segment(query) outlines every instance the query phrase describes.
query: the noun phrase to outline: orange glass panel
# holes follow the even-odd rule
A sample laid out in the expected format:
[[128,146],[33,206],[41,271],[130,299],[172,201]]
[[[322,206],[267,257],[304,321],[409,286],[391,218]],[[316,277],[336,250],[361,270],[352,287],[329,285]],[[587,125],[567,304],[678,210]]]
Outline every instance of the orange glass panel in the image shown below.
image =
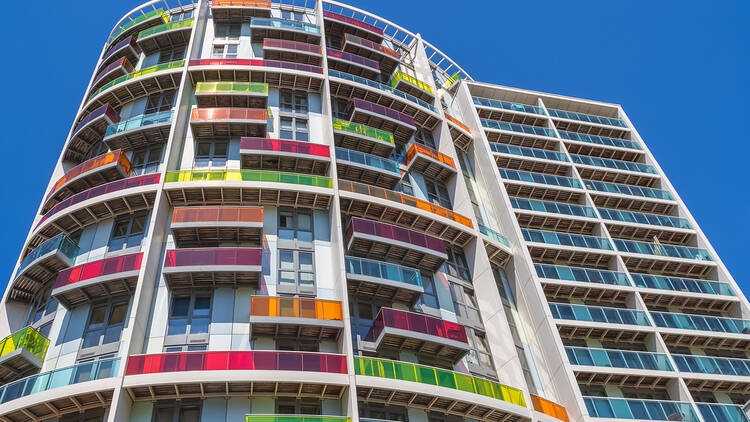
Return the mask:
[[213,0],[211,5],[214,7],[240,7],[263,8],[271,8],[271,1],[245,0]]
[[470,129],[464,124],[455,118],[450,115],[446,113],[445,114],[446,119],[470,133],[471,133]]
[[407,166],[412,160],[416,154],[424,155],[455,169],[455,165],[454,160],[446,155],[417,143],[413,143],[406,155],[406,160]]
[[232,222],[263,223],[263,207],[221,206],[200,206],[198,207],[179,207],[174,209],[172,223],[188,223],[199,222],[203,223],[226,222]]
[[82,163],[68,171],[56,182],[46,199],[48,199],[59,189],[71,180],[85,173],[115,162],[119,163],[122,167],[126,177],[130,174],[130,163],[122,150],[117,150],[93,158]]
[[251,299],[251,316],[304,318],[328,320],[343,320],[343,315],[342,304],[338,301],[315,299],[260,296],[253,296]]
[[538,396],[532,394],[531,399],[535,410],[542,413],[553,417],[562,421],[569,422],[568,416],[565,407],[553,402]]

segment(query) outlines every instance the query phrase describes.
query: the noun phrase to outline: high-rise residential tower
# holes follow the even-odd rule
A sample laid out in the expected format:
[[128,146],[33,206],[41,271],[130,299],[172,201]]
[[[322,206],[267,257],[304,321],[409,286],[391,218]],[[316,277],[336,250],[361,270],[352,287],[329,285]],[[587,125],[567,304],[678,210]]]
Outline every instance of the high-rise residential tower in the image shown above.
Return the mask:
[[480,421],[613,421],[749,422],[741,408],[750,398],[750,305],[620,106],[479,82],[427,40],[381,17],[335,1],[153,0],[127,13],[103,39],[103,47],[0,306],[0,422],[43,421],[211,422]]

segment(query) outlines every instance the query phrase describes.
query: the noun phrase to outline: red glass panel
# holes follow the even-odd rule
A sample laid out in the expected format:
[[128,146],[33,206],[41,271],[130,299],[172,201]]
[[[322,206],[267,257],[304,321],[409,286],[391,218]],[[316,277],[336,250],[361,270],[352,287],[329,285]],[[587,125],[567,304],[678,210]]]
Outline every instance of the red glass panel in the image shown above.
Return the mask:
[[252,370],[256,369],[254,362],[254,352],[246,351],[234,351],[229,353],[229,361],[228,368],[231,370]]
[[277,352],[257,351],[259,352],[253,352],[254,356],[254,362],[256,370],[277,370]]

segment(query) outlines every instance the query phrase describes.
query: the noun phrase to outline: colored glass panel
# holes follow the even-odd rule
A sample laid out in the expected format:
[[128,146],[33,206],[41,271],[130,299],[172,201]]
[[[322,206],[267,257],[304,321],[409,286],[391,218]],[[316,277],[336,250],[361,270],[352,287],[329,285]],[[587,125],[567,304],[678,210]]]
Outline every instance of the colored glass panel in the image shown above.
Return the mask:
[[74,167],[65,173],[53,186],[51,190],[45,199],[45,202],[51,198],[60,188],[72,180],[89,172],[93,172],[98,170],[102,167],[115,163],[120,165],[126,178],[130,173],[130,163],[122,149],[117,151],[109,152],[86,161]]
[[188,266],[260,266],[262,262],[262,249],[254,248],[197,248],[195,249],[185,249],[167,250],[165,259],[164,266],[168,268]]
[[438,238],[400,227],[380,222],[353,217],[350,221],[347,231],[347,243],[355,233],[376,236],[386,241],[396,241],[406,243],[428,249],[441,254],[445,254],[446,252],[444,241]]
[[269,317],[302,318],[343,321],[343,312],[342,303],[339,301],[316,299],[281,297],[259,296],[252,296],[250,316]]
[[44,360],[49,344],[49,340],[33,328],[29,326],[22,329],[8,336],[0,341],[0,358],[20,349],[25,349],[41,361]]
[[125,375],[134,375],[173,372],[221,370],[263,370],[276,371],[280,370],[347,374],[346,356],[333,354],[301,352],[271,351],[212,351],[208,352],[191,352],[139,355],[129,356]]
[[90,262],[64,270],[58,273],[53,289],[61,288],[79,282],[120,273],[135,271],[140,269],[143,257],[143,253],[130,254],[118,256]]
[[445,165],[455,169],[455,165],[454,160],[450,157],[433,149],[429,148],[417,143],[412,143],[405,156],[406,163],[408,166],[417,154],[426,156]]
[[175,208],[172,216],[172,223],[223,223],[227,222],[248,223],[263,223],[264,208],[260,207],[226,206],[200,206],[196,207],[179,207]]
[[168,172],[165,178],[165,183],[182,182],[209,181],[233,181],[264,182],[285,183],[326,188],[333,188],[331,179],[327,177],[288,173],[265,171],[222,170],[221,170],[214,171],[188,171]]
[[194,20],[192,19],[188,19],[180,21],[171,22],[160,25],[141,31],[138,35],[138,40],[142,39],[155,34],[171,30],[183,28],[192,27]]
[[126,81],[146,75],[156,72],[172,69],[180,68],[185,65],[185,61],[181,60],[157,65],[153,66],[119,77],[103,86],[93,93],[88,98],[89,100],[93,98],[103,91]]
[[468,339],[465,329],[462,325],[423,314],[387,308],[381,308],[377,316],[373,322],[373,326],[365,337],[365,341],[376,341],[384,329],[389,328],[399,329],[423,334],[447,339],[468,344]]
[[300,141],[260,138],[241,138],[240,150],[269,151],[273,151],[321,157],[330,157],[330,148],[326,145],[312,143]]

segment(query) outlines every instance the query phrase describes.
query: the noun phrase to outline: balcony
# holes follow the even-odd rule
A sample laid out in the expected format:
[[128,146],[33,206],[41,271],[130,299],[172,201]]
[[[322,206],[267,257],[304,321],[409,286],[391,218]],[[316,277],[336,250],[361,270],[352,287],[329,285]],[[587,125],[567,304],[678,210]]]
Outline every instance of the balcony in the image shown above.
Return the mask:
[[348,33],[344,35],[342,47],[343,51],[355,54],[378,62],[384,74],[392,74],[398,65],[400,60],[400,55],[396,51],[378,43]]
[[319,341],[323,339],[332,340],[337,340],[344,329],[343,314],[341,301],[299,298],[259,296],[252,296],[251,300],[250,319],[250,338],[254,339],[258,337],[285,338],[299,340],[310,340]]
[[63,159],[77,163],[81,163],[86,155],[91,146],[102,140],[108,127],[120,121],[120,116],[112,107],[107,104],[94,110],[79,122],[73,130],[69,141],[66,145],[64,151]]
[[141,14],[134,18],[128,17],[130,19],[113,30],[106,44],[110,46],[127,36],[132,36],[145,29],[161,24],[168,23],[169,19],[163,8],[158,8],[146,13],[140,10]]
[[[522,391],[490,380],[448,370],[410,363],[370,358],[354,357],[354,371],[357,377],[357,393],[360,400],[383,401],[387,399],[391,405],[413,406],[432,403],[431,410],[449,412],[470,419],[490,421],[521,421],[527,405]],[[367,377],[388,379],[393,381],[375,383],[368,380]],[[412,386],[408,383],[419,384],[430,387]],[[430,391],[425,394],[419,391]],[[442,387],[448,390],[441,391]]]
[[225,286],[236,287],[246,285],[257,286],[262,268],[262,260],[263,250],[258,248],[201,248],[199,249],[179,249],[167,250],[162,272],[170,290],[182,288],[215,288]]
[[528,244],[529,252],[534,260],[562,264],[570,264],[606,268],[610,261],[614,256],[612,247],[606,238],[570,233],[526,229],[522,229],[522,235]]
[[381,105],[355,98],[350,106],[349,117],[350,121],[383,130],[392,133],[395,139],[400,142],[407,142],[416,130],[414,120],[411,116],[407,115]]
[[[650,165],[637,162],[617,160],[583,155],[571,154],[571,157],[574,163],[589,166],[620,170],[631,172],[651,174],[654,175],[658,175],[656,168]],[[585,179],[590,177],[582,175]]]
[[383,262],[346,256],[345,263],[348,291],[352,295],[376,299],[381,299],[391,302],[399,302],[413,305],[419,298],[424,291],[422,284],[420,272],[416,269]]
[[262,207],[211,206],[203,207],[178,207],[174,209],[170,226],[175,245],[179,248],[210,247],[217,247],[221,244],[230,243],[252,243],[261,244],[264,212]]
[[98,186],[75,195],[57,204],[45,214],[34,229],[34,233],[26,248],[34,248],[44,241],[62,232],[72,233],[90,224],[110,218],[123,213],[130,213],[149,208],[153,206],[156,194],[156,189],[160,179],[160,173],[136,176]]
[[171,22],[156,26],[142,31],[138,34],[137,41],[143,52],[148,55],[159,50],[173,48],[177,46],[184,46],[188,44],[192,30],[194,21],[193,19],[188,19],[180,21]]
[[140,115],[111,125],[107,127],[103,142],[112,150],[122,149],[125,150],[130,150],[142,148],[152,145],[161,144],[166,144],[169,136],[173,119],[173,110],[156,113]]
[[414,96],[424,101],[431,103],[435,100],[435,95],[433,90],[430,85],[416,78],[401,71],[395,71],[392,76],[389,85],[393,88]]
[[505,237],[493,230],[481,224],[478,224],[478,229],[483,235],[483,242],[490,262],[496,266],[503,268],[512,255],[512,253],[509,241]]
[[530,394],[534,410],[536,411],[564,422],[569,422],[568,414],[565,407],[536,395]]
[[642,150],[642,148],[638,142],[622,139],[605,137],[566,131],[562,130],[557,130],[561,138],[565,140],[594,144],[608,147],[612,147],[635,150]]
[[705,261],[713,261],[708,251],[704,249],[674,245],[652,243],[618,239],[613,239],[618,250],[623,252],[670,257],[675,258],[680,258]]
[[545,201],[516,197],[509,197],[510,201],[513,208],[517,210],[523,210],[544,213],[548,213],[589,218],[597,218],[594,208],[581,205],[550,201]]
[[78,246],[63,233],[43,242],[28,254],[21,262],[12,281],[8,299],[24,302],[32,302],[35,297],[58,272],[73,265],[79,250]]
[[369,59],[350,53],[337,50],[331,48],[327,48],[328,65],[330,69],[370,79],[376,79],[380,73],[379,63],[373,60]]
[[[612,236],[621,237],[626,237],[653,238],[653,232],[656,232],[656,236],[663,241],[671,243],[686,243],[692,235],[692,227],[688,220],[684,218],[661,215],[613,209],[599,208],[599,212],[603,219],[617,222],[632,223],[627,225],[618,225],[614,227],[608,226],[609,231]],[[631,224],[657,226],[680,230],[654,229],[637,227]]]
[[473,136],[469,127],[446,112],[444,114],[447,121],[450,134],[455,145],[462,150],[466,151],[473,140]]
[[629,399],[602,397],[584,397],[584,401],[590,417],[595,418],[626,419],[645,421],[668,421],[699,422],[691,404],[686,402]]
[[271,1],[247,0],[213,0],[211,4],[211,14],[214,21],[219,22],[231,21],[238,22],[244,22],[249,20],[254,17],[268,18],[271,14]]
[[311,44],[293,41],[270,39],[264,39],[263,44],[263,55],[264,59],[273,60],[278,60],[305,64],[317,66],[321,66],[322,60],[322,48],[317,44]]
[[266,109],[268,96],[268,84],[263,83],[241,82],[197,82],[195,90],[195,94],[198,108],[245,108]]
[[578,282],[630,287],[631,285],[625,273],[621,272],[610,271],[576,267],[542,264],[533,264],[538,277],[551,280],[558,280]]
[[396,161],[385,158],[375,155],[368,154],[353,150],[337,147],[336,152],[337,172],[339,178],[349,180],[362,182],[370,185],[382,187],[388,189],[393,189],[401,179],[401,174],[399,166]]
[[522,229],[524,239],[528,242],[543,243],[553,245],[557,245],[592,249],[613,250],[611,245],[606,238],[593,236],[559,232],[535,230],[533,229]]
[[95,90],[119,77],[135,71],[134,67],[128,62],[127,58],[123,57],[102,68],[95,77],[89,89],[91,91]]
[[481,124],[485,129],[496,130],[519,133],[534,136],[542,136],[546,137],[557,138],[554,130],[543,127],[511,123],[486,119],[480,119]]
[[704,422],[750,422],[750,420],[743,410],[741,406],[733,405],[709,403],[696,403]]
[[683,372],[701,374],[710,374],[747,377],[750,376],[750,359],[741,359],[691,355],[683,355],[671,354],[679,371]]
[[[499,100],[477,97],[472,97],[473,103],[478,106],[488,108],[492,108],[500,110],[506,110],[514,112],[520,112],[545,116],[546,114],[543,108],[535,106]],[[479,117],[485,118],[485,116],[481,116]]]
[[620,350],[577,347],[566,347],[565,350],[571,365],[630,369],[641,370],[664,371],[674,371],[674,370],[666,354]]
[[135,37],[131,36],[119,42],[108,50],[100,62],[99,69],[103,69],[112,63],[124,57],[129,63],[138,63],[142,51],[137,44]]
[[[76,384],[111,378],[118,374],[119,364],[119,359],[104,359],[93,362],[83,363],[34,375],[28,377],[0,387],[0,404],[6,404],[18,399],[25,398],[33,395]],[[112,400],[112,387],[107,391],[90,391],[97,386],[93,383],[90,387],[81,389],[53,400],[44,401],[44,393],[36,400],[29,399],[29,405],[20,409],[15,404],[16,410],[9,412],[3,411],[5,419],[14,421],[31,420],[29,414],[41,420],[54,419],[63,415],[80,412],[82,406],[100,407]],[[6,409],[10,409],[15,405],[9,404]]]
[[[573,113],[550,109],[546,109],[550,115],[556,128],[560,130],[613,138],[625,138],[630,136],[630,130],[624,122],[620,122],[625,126],[602,124],[594,121],[596,116],[585,115],[580,113]],[[610,123],[618,123],[617,119],[600,120],[601,121],[607,121]]]
[[194,82],[213,81],[240,82],[262,82],[274,87],[300,89],[312,92],[317,92],[321,91],[323,70],[320,66],[274,60],[258,59],[198,59],[189,61],[191,78]]
[[549,303],[553,318],[559,320],[565,320],[589,322],[650,327],[651,325],[645,312],[628,309],[603,307],[571,304],[557,303]]
[[465,329],[462,325],[423,314],[387,308],[381,308],[364,340],[364,341],[372,343],[375,350],[380,351],[384,349],[394,350],[398,352],[408,351],[416,354],[420,360],[437,362],[451,367],[463,357],[470,349]]
[[243,169],[264,170],[270,170],[299,173],[312,174],[323,176],[328,174],[330,163],[330,147],[326,145],[297,141],[274,139],[250,138],[241,138],[240,151]]
[[142,252],[133,254],[123,255],[90,262],[60,272],[57,276],[51,295],[69,310],[77,305],[99,299],[124,294],[132,295],[135,289],[143,258]]
[[245,422],[351,422],[351,418],[342,416],[328,416],[308,415],[270,414],[266,415],[260,414],[245,415]]
[[235,108],[194,108],[191,113],[190,123],[194,137],[200,139],[205,138],[209,139],[235,137],[265,137],[268,120],[267,111],[263,109]]
[[251,18],[250,23],[252,42],[259,42],[267,38],[286,40],[315,44],[319,44],[321,36],[321,31],[318,25],[302,22],[276,18]]
[[437,271],[447,258],[445,244],[441,239],[399,227],[373,221],[352,217],[345,232],[346,250],[361,256],[378,260],[391,260],[405,265],[430,271]]
[[329,208],[332,196],[332,182],[330,178],[321,176],[263,171],[225,170],[209,170],[205,171],[190,171],[168,172],[165,179],[165,190],[172,206],[187,205],[265,205],[303,207],[324,210]]
[[577,178],[558,176],[540,173],[535,173],[501,168],[498,169],[500,174],[503,179],[529,183],[541,184],[546,185],[574,189],[580,189],[582,188],[581,184]]
[[554,109],[547,109],[549,115],[552,117],[562,118],[571,120],[575,120],[602,125],[607,125],[622,128],[628,128],[628,125],[624,121],[619,119],[581,113]]
[[389,157],[395,146],[394,136],[389,132],[360,124],[333,118],[333,125],[335,146],[358,151],[383,157]]
[[715,281],[662,276],[645,274],[631,273],[631,277],[634,283],[637,287],[652,289],[675,291],[706,294],[730,296],[735,296],[734,292],[731,286],[727,283]]
[[415,171],[436,180],[446,180],[451,176],[455,175],[457,171],[455,165],[454,160],[446,155],[435,150],[414,142],[408,149],[405,155],[405,161],[408,172]]
[[383,39],[384,31],[376,26],[369,24],[358,19],[329,11],[324,10],[323,15],[326,27],[326,33],[352,34],[359,37],[369,40],[376,43],[380,43]]
[[64,176],[57,180],[46,197],[42,209],[42,214],[50,211],[55,205],[72,196],[88,189],[125,178],[130,175],[130,163],[123,151],[117,150],[96,157],[82,163],[66,172]]
[[669,191],[637,186],[600,182],[601,181],[584,180],[587,189],[599,192],[612,193],[622,195],[636,196],[661,200],[674,200],[674,199]]
[[[42,366],[49,344],[49,340],[38,332],[33,327],[28,326],[8,336],[0,341],[0,381],[6,383],[34,371],[38,371]],[[4,402],[0,397],[0,403]]]
[[342,212],[349,215],[357,216],[418,230],[460,246],[465,247],[474,237],[472,220],[445,208],[417,198],[397,192],[355,182],[339,180],[338,185]]
[[[185,352],[129,356],[123,385],[134,400],[154,400],[171,397],[177,393],[183,398],[199,398],[205,393],[227,396],[239,395],[296,396],[303,390],[305,394],[322,399],[339,399],[349,384],[343,375],[347,374],[346,356],[334,354],[278,351],[204,351],[200,352]],[[192,372],[193,376],[183,378],[177,373]],[[329,374],[324,377],[320,374]]]
[[681,277],[694,277],[699,278],[708,276],[716,265],[708,251],[704,249],[664,244],[614,239],[615,245],[622,254],[623,260],[630,271],[645,273],[657,272],[663,275]]
[[750,334],[750,320],[739,319],[691,314],[687,314],[660,312],[650,311],[657,327],[665,328],[687,330],[707,331],[715,333],[744,334]]

